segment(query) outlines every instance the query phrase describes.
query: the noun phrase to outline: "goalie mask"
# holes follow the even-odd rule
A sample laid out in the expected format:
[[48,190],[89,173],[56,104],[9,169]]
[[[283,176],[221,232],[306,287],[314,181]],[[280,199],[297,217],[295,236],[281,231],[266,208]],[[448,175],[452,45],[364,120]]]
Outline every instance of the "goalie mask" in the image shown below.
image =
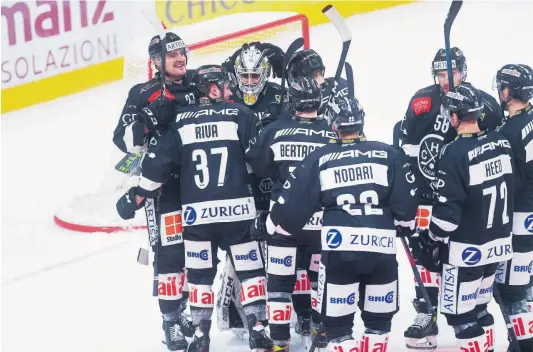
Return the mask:
[[261,93],[266,84],[271,72],[271,66],[268,59],[255,45],[250,45],[244,44],[240,53],[235,60],[235,73],[239,88],[243,93],[243,100],[246,105],[253,105],[257,102],[259,94]]

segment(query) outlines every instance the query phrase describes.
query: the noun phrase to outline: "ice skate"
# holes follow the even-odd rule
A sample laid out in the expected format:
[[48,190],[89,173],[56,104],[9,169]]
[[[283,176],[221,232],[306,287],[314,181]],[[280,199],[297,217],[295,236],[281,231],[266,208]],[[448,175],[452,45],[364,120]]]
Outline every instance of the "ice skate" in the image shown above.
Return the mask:
[[188,349],[187,352],[209,352],[210,340],[209,336],[197,328],[195,331],[193,340],[190,344]]
[[290,350],[290,344],[275,344],[273,347],[273,352],[289,352]]
[[176,351],[183,352],[187,351],[188,343],[185,338],[181,330],[180,325],[178,321],[163,321],[163,328],[165,336],[165,340],[163,342],[167,347],[169,351]]
[[438,327],[436,323],[436,315],[418,312],[414,322],[404,333],[404,337],[406,338],[406,345],[408,349],[416,351],[425,350],[435,350],[437,347],[436,336],[438,333]]
[[186,313],[187,301],[184,301],[180,306],[179,325],[180,323],[181,330],[184,336],[188,338],[192,338],[194,334],[195,330],[191,320],[190,321]]
[[320,329],[320,324],[315,324],[317,323],[312,322],[312,345],[314,345],[314,351],[310,351],[313,352],[326,352],[328,344],[325,333],[324,328]]
[[[263,325],[256,325],[250,329],[249,344],[251,351],[256,352],[271,352],[273,349],[273,343],[271,339],[266,335],[265,329]],[[277,351],[283,351],[282,349]]]
[[295,326],[295,332],[301,336],[305,351],[309,351],[312,343],[312,338],[313,338],[311,330],[311,319],[298,316],[298,320]]

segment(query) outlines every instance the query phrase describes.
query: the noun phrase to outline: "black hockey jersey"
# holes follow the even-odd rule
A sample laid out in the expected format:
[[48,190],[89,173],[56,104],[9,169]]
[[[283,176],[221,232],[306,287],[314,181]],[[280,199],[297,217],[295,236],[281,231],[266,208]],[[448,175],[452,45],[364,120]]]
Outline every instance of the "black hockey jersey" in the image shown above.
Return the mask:
[[442,149],[438,163],[436,199],[433,203],[432,214],[429,230],[434,235],[441,238],[449,238],[449,264],[461,267],[478,266],[505,261],[512,257],[512,239],[511,235],[514,191],[513,163],[511,146],[508,140],[498,132],[481,132],[477,134],[462,134]]
[[246,153],[246,158],[254,173],[259,176],[273,179],[274,185],[271,194],[271,203],[275,202],[280,194],[285,181],[293,170],[301,163],[304,158],[315,150],[323,146],[331,140],[337,138],[331,130],[326,120],[321,118],[304,118],[295,116],[290,120],[279,120],[269,125],[250,143],[250,147]]
[[[508,139],[511,145],[515,168],[514,170],[515,190],[513,224],[513,233],[516,235],[530,235],[533,240],[533,108],[530,103],[527,107],[519,111],[514,115],[505,119],[503,124],[498,131]],[[533,244],[531,238],[528,243]]]
[[400,120],[394,125],[393,130],[393,145],[399,147],[401,147],[401,141],[400,137],[402,132],[401,133],[401,129],[402,121]]
[[183,226],[190,226],[221,222],[232,222],[253,219],[256,213],[245,157],[245,152],[250,140],[256,136],[255,122],[252,112],[242,105],[229,102],[207,103],[180,109],[176,119],[155,143],[150,145],[143,163],[143,171],[139,185],[142,189],[139,194],[148,196],[165,180],[173,165],[178,164],[180,168],[180,182],[183,216]]
[[301,163],[288,178],[278,201],[273,207],[267,222],[268,233],[286,231],[290,233],[302,227],[318,206],[324,209],[321,237],[323,251],[345,251],[352,252],[361,259],[370,258],[378,253],[393,255],[396,251],[396,226],[404,226],[413,229],[418,202],[415,180],[402,150],[380,142],[367,141],[362,137],[356,140],[346,141],[336,141],[316,150]]
[[[405,152],[410,158],[413,171],[418,180],[419,193],[426,199],[431,199],[432,190],[430,184],[436,174],[436,164],[441,148],[453,140],[457,134],[455,130],[450,124],[448,119],[443,115],[441,91],[439,85],[432,85],[418,91],[411,100],[401,125],[400,143]],[[484,103],[481,125],[493,131],[501,122],[503,116],[494,98],[480,90]]]
[[257,101],[252,105],[248,105],[244,103],[243,94],[238,87],[232,90],[233,95],[231,100],[236,103],[242,104],[248,107],[256,115],[258,122],[270,116],[271,109],[278,109],[274,107],[281,105],[282,104],[281,97],[281,87],[277,83],[271,82],[266,82],[265,86],[262,91],[259,95]]
[[[134,133],[134,130],[139,127],[144,131],[144,124],[142,120],[138,115],[141,110],[159,97],[161,90],[160,80],[157,77],[147,82],[135,85],[130,90],[119,121],[113,135],[113,142],[122,152],[139,152],[148,140],[150,136],[144,136],[140,133]],[[193,70],[187,70],[187,77],[184,78],[181,84],[177,84],[167,81],[165,96],[174,101],[177,106],[185,106],[195,104],[195,96],[191,88],[189,83]]]

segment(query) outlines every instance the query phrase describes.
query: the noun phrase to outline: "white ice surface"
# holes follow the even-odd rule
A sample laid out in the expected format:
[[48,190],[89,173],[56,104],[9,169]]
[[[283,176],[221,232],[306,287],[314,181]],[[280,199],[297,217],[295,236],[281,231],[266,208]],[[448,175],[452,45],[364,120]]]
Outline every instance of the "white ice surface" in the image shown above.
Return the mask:
[[[2,261],[2,350],[10,351],[165,351],[160,342],[161,323],[156,299],[151,298],[151,269],[134,263],[138,245],[145,242],[146,233],[90,234],[74,233],[57,227],[52,220],[54,210],[73,196],[97,189],[110,165],[111,137],[129,87],[121,81],[2,116]],[[442,26],[449,2],[422,2],[347,19],[354,37],[348,58],[355,70],[356,92],[366,111],[366,134],[372,139],[391,141],[393,124],[403,116],[409,99],[416,90],[431,83],[430,62],[437,49],[443,45]],[[462,47],[468,60],[468,79],[476,86],[490,92],[494,72],[504,64],[511,62],[533,64],[530,37],[533,32],[533,2],[477,2],[466,1],[452,32],[452,44]],[[404,351],[403,331],[412,321],[414,314],[410,301],[414,294],[411,271],[400,248],[398,255],[401,273],[401,309],[394,319],[389,351]],[[327,24],[311,28],[311,44],[324,58],[328,76],[334,73],[341,46],[335,29]],[[213,328],[213,351],[246,351],[247,347],[227,332],[219,333]],[[506,347],[504,324],[496,306],[492,303],[489,308],[496,318],[497,352],[504,352]],[[452,351],[456,339],[441,317],[440,351]],[[361,322],[356,318],[356,336],[361,332]]]

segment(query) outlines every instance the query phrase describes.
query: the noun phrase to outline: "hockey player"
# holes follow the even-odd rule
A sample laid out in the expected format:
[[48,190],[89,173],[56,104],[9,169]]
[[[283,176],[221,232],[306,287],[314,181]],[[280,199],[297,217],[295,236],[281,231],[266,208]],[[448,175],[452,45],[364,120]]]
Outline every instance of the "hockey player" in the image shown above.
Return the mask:
[[[442,103],[442,97],[449,89],[445,50],[439,48],[432,63],[432,71],[436,84],[429,86],[418,91],[411,100],[401,126],[401,133],[399,142],[406,153],[410,158],[411,168],[417,179],[417,186],[420,193],[421,202],[417,217],[417,227],[422,230],[427,228],[431,214],[431,207],[433,195],[431,184],[436,174],[436,163],[439,153],[443,146],[452,141],[456,136],[456,131],[452,128],[443,114]],[[407,346],[419,349],[436,349],[436,341],[435,337],[438,333],[438,327],[432,323],[432,314],[426,310],[420,290],[415,282],[416,298],[413,302],[417,315],[413,324],[403,333],[407,340]],[[439,274],[421,266],[417,259],[419,254],[418,237],[417,233],[408,240],[433,307],[436,307],[438,300],[438,286]],[[480,91],[484,103],[479,124],[481,129],[494,130],[500,123],[502,116],[501,111],[495,99],[486,93]],[[466,59],[461,50],[455,47],[450,50],[454,87],[466,84],[467,70]]]
[[[449,325],[453,327],[460,351],[487,351],[493,349],[492,331],[493,318],[487,311],[487,305],[491,300],[496,271],[499,262],[512,259],[512,226],[513,202],[515,186],[511,145],[505,137],[497,132],[481,132],[477,122],[483,111],[483,99],[479,91],[469,85],[463,85],[447,93],[443,101],[451,125],[458,133],[458,138],[441,149],[436,176],[436,192],[429,229],[420,232],[421,258],[429,258],[423,261],[429,263],[437,257],[442,269],[440,312],[445,315]],[[486,337],[485,329],[490,330]]]
[[193,323],[196,327],[194,339],[189,346],[188,352],[209,351],[210,342],[209,335],[214,302],[214,295],[211,288],[216,274],[217,251],[219,247],[230,254],[233,266],[242,285],[240,295],[250,332],[249,344],[252,351],[271,351],[272,343],[266,335],[260,321],[266,318],[265,274],[257,242],[250,239],[249,227],[256,214],[244,153],[250,140],[256,135],[255,123],[252,112],[242,105],[223,101],[230,94],[228,74],[220,65],[206,65],[200,67],[194,72],[192,80],[200,96],[199,105],[179,110],[174,123],[148,150],[143,166],[139,187],[131,189],[128,195],[131,202],[121,202],[124,216],[132,213],[146,197],[150,197],[168,177],[175,164],[180,166],[180,184],[183,212],[183,233],[186,255],[185,261],[190,292],[189,301]]
[[[293,171],[284,184],[284,189],[266,220],[265,226],[268,233],[292,234],[298,232],[317,208],[324,208],[323,225],[321,232],[322,263],[319,274],[318,301],[329,345],[329,351],[386,351],[392,318],[398,310],[398,267],[396,259],[396,226],[405,226],[413,230],[418,200],[416,188],[403,151],[380,142],[367,141],[361,135],[365,114],[354,97],[337,97],[330,110],[333,128],[339,139],[313,152]],[[353,320],[358,300],[365,329],[362,339],[358,342],[352,336]],[[257,230],[262,229],[258,220]]]
[[[293,78],[302,77],[308,77],[314,79],[318,84],[321,89],[322,99],[321,105],[318,112],[319,116],[323,115],[326,109],[327,104],[334,86],[334,77],[325,78],[325,67],[322,59],[316,51],[312,49],[306,49],[295,53],[290,60],[288,64],[288,75]],[[347,81],[340,77],[337,93],[346,96],[348,93]]]
[[[178,175],[176,170],[162,188],[160,195],[146,202],[147,223],[151,237],[150,241],[153,249],[157,256],[159,286],[158,291],[159,306],[163,317],[163,328],[168,349],[174,351],[183,349],[186,343],[182,333],[192,337],[193,330],[191,324],[181,312],[184,308],[188,293],[184,279],[185,256],[181,227],[181,206]],[[161,89],[158,71],[152,80],[136,85],[131,88],[113,137],[114,142],[120,150],[126,153],[138,153],[144,150],[149,140],[169,124],[171,105],[184,106],[195,103],[195,98],[190,86],[186,68],[187,62],[187,47],[181,38],[173,32],[168,32],[166,36],[167,54],[165,58],[167,87],[164,98],[159,96]],[[159,36],[155,36],[151,39],[148,49],[149,55],[158,70],[161,65],[161,41]],[[160,112],[154,115],[151,111]],[[159,119],[152,120],[155,115]]]
[[[276,233],[266,238],[268,245],[267,288],[267,308],[270,330],[270,336],[274,343],[274,351],[289,351],[291,314],[294,309],[298,316],[298,323],[296,329],[310,345],[312,324],[314,331],[318,331],[321,316],[315,311],[311,322],[311,298],[309,292],[294,292],[297,275],[308,275],[315,294],[318,283],[318,266],[312,264],[320,259],[320,233],[322,217],[322,210],[318,206],[304,227],[288,236],[282,233]],[[321,103],[321,89],[313,78],[302,77],[289,80],[289,102],[295,112],[294,117],[289,120],[277,120],[269,125],[250,143],[250,147],[246,153],[246,158],[254,173],[262,177],[270,177],[275,181],[271,196],[271,207],[283,189],[283,185],[291,172],[310,153],[326,144],[335,137],[326,119],[318,117],[317,113]]]
[[[243,44],[235,53],[225,60],[222,66],[235,77],[236,83],[232,88],[232,101],[246,106],[251,109],[256,117],[258,132],[270,123],[278,118],[276,113],[283,103],[281,87],[277,83],[268,81],[270,77],[277,78],[282,76],[284,53],[279,47],[268,43],[252,42]],[[217,315],[219,328],[225,329],[230,328],[238,334],[242,333],[241,329],[243,325],[242,318],[243,313],[238,301],[238,297],[233,293],[239,290],[240,284],[234,274],[235,273],[228,256],[221,277],[222,284],[217,302]],[[270,194],[273,184],[271,177],[260,177],[253,175],[252,187],[257,211],[268,211],[270,203]],[[285,116],[286,112],[282,109],[281,114]],[[235,286],[230,289],[229,284]]]
[[533,108],[529,100],[533,98],[533,70],[527,65],[507,64],[497,71],[495,82],[502,108],[509,114],[498,131],[509,140],[513,153],[515,170],[513,174],[515,183],[514,202],[514,212],[512,216],[513,247],[514,255],[510,261],[502,263],[498,268],[496,278],[503,303],[515,328],[518,342],[522,351],[533,351],[533,313],[526,299],[526,290],[530,284],[533,261]]
[[[238,85],[232,90],[234,102],[243,104],[252,110],[257,118],[259,130],[277,118],[275,113],[279,105],[283,103],[281,87],[276,83],[268,81],[270,77],[276,78],[282,76],[284,53],[279,47],[268,43],[253,42],[244,44],[236,52],[223,63],[227,71],[234,74]],[[259,178],[254,180],[254,194],[257,210],[268,211],[272,182],[270,178]]]

